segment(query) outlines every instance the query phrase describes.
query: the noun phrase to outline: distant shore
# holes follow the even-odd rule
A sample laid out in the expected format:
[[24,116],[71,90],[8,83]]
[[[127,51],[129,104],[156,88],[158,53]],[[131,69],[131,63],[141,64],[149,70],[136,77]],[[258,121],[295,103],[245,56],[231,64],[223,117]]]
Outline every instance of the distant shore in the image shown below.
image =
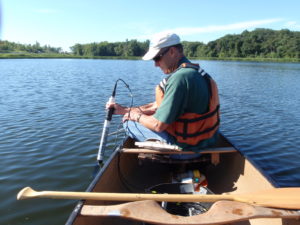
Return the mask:
[[[142,57],[131,56],[127,57],[121,56],[94,56],[90,57],[86,56],[80,56],[68,53],[57,54],[37,53],[0,53],[0,59],[32,59],[55,58],[59,59],[60,58],[64,58],[85,59],[119,59],[136,60],[140,60],[141,58]],[[268,62],[296,62],[296,63],[300,62],[300,59],[294,58],[248,58],[250,57],[245,58],[223,57],[188,57],[192,60],[212,60],[233,61],[247,61]]]

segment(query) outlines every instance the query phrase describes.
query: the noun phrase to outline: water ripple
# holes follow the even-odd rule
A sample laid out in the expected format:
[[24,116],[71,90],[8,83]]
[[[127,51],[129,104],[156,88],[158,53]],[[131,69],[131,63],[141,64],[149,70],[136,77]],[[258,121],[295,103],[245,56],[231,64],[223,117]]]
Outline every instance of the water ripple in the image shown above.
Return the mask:
[[[133,95],[134,105],[146,103],[153,100],[154,87],[164,76],[158,68],[154,68],[152,62],[123,60],[86,60],[42,59],[38,60],[24,59],[0,60],[0,127],[1,131],[0,142],[0,154],[1,160],[0,181],[4,191],[0,208],[2,224],[28,224],[32,225],[63,224],[74,206],[75,201],[57,200],[40,200],[16,201],[16,193],[25,186],[31,186],[39,190],[65,190],[84,191],[92,178],[95,166],[100,134],[103,124],[105,103],[109,97],[116,80],[121,77],[129,84]],[[222,116],[221,130],[252,161],[278,186],[300,186],[300,141],[298,137],[300,120],[299,107],[300,89],[298,89],[300,64],[199,61],[202,67],[215,78],[219,86]],[[120,82],[116,98],[118,102],[124,105],[129,105],[131,101],[128,89]],[[109,137],[105,157],[109,156],[112,150],[122,139],[122,134],[117,137],[113,136]],[[117,130],[120,126],[121,117],[114,116],[111,131]],[[39,207],[32,207],[33,203]]]

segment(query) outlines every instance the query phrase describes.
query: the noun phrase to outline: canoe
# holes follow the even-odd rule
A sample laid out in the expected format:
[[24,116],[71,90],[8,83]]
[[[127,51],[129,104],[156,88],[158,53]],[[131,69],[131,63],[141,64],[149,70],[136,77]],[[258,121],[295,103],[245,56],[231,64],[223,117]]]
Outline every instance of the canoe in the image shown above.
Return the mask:
[[[153,192],[163,187],[163,193],[170,188],[170,193],[176,189],[182,190],[182,186],[191,187],[190,182],[195,188],[194,179],[188,176],[195,176],[195,171],[203,178],[201,182],[197,180],[200,186],[197,191],[203,191],[207,194],[223,194],[234,195],[270,189],[274,187],[267,177],[249,160],[224,136],[220,134],[220,140],[214,147],[202,150],[202,157],[194,160],[178,160],[170,159],[170,155],[178,154],[178,150],[150,142],[136,144],[132,139],[128,138],[121,145],[116,148],[89,186],[86,192],[123,193],[138,193]],[[127,224],[131,225],[140,224],[230,224],[278,225],[287,224],[293,225],[300,224],[300,212],[296,210],[290,210],[270,208],[234,201],[221,200],[214,203],[199,203],[203,210],[191,216],[176,214],[172,207],[187,207],[181,203],[157,202],[152,200],[126,201],[83,200],[78,202],[65,225],[112,225]],[[196,204],[191,206],[193,210],[200,205]],[[183,179],[178,183],[178,177]],[[184,154],[192,154],[190,151]]]

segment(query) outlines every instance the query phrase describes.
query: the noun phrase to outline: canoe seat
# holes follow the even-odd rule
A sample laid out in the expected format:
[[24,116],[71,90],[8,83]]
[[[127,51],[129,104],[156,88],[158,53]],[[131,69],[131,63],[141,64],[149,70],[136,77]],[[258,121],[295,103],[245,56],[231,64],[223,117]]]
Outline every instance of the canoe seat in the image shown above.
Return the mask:
[[[247,203],[220,200],[214,203],[210,209],[205,213],[192,216],[176,216],[165,211],[156,201],[150,200],[144,200],[142,201],[129,202],[115,205],[84,205],[80,211],[80,215],[84,216],[109,218],[110,217],[121,218],[154,224],[169,225],[167,224],[184,225],[196,224],[200,225],[209,224],[250,224],[250,219],[257,218],[262,218],[266,219],[255,224],[299,224],[300,211],[269,208],[247,204]],[[269,218],[281,218],[278,220],[269,220]],[[119,221],[127,224],[126,221]],[[283,220],[283,218],[290,219],[288,220]],[[251,223],[256,221],[251,220]],[[296,220],[289,220],[294,219]]]
[[[148,160],[155,161],[163,163],[182,163],[201,162],[206,161],[208,157],[202,157],[194,159],[184,160],[179,160],[171,159],[169,155],[176,154],[196,154],[192,151],[182,151],[178,146],[157,142],[149,141],[144,142],[134,142],[137,147],[133,148],[123,148],[120,150],[124,153],[133,154],[139,154],[139,159],[144,160]],[[205,155],[210,154],[211,162],[215,165],[219,164],[220,158],[220,153],[227,153],[238,152],[234,147],[229,146],[227,147],[213,147],[204,149],[198,152]]]

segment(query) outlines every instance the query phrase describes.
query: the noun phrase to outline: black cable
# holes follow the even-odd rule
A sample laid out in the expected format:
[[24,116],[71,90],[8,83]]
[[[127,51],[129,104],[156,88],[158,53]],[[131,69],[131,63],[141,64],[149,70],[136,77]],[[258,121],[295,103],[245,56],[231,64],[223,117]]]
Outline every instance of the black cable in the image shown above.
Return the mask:
[[122,173],[121,167],[120,165],[121,159],[120,161],[121,156],[122,155],[118,154],[118,160],[117,164],[118,170],[118,174],[121,182],[126,189],[130,192],[137,192],[134,190],[141,191],[139,190],[144,190],[144,188],[142,187],[140,187],[134,184],[129,182],[124,176]]
[[[124,86],[125,85],[129,92],[131,99],[130,105],[129,108],[129,114],[133,105],[133,95],[131,90],[129,86],[123,79],[119,78],[115,83],[115,86],[114,93],[117,86],[117,84],[119,81],[123,82]],[[117,143],[118,139],[118,134],[117,132],[115,139],[115,147],[119,146],[118,145]],[[118,131],[119,129],[122,124],[122,122],[120,122],[117,129]],[[126,137],[126,133],[124,133],[124,138]],[[127,126],[126,128],[128,128]]]
[[[120,154],[118,154],[118,163],[117,161],[118,172],[119,178],[120,180],[124,186],[128,191],[132,191],[134,189],[140,190],[141,188],[127,181],[122,172],[120,164]],[[130,118],[130,113],[133,106],[133,95],[131,90],[129,86],[124,80],[119,78],[116,82],[115,84],[115,88],[113,94],[115,94],[115,90],[119,81],[123,82],[123,83],[129,91],[131,99],[130,106],[127,108],[129,108],[128,115]],[[115,143],[115,148],[117,145],[118,133],[116,134]],[[125,129],[124,136],[125,139],[126,137],[126,131],[128,128],[128,124]],[[118,131],[119,129],[119,128],[122,124],[122,122],[121,121],[118,127]],[[139,110],[141,110],[140,108]]]

